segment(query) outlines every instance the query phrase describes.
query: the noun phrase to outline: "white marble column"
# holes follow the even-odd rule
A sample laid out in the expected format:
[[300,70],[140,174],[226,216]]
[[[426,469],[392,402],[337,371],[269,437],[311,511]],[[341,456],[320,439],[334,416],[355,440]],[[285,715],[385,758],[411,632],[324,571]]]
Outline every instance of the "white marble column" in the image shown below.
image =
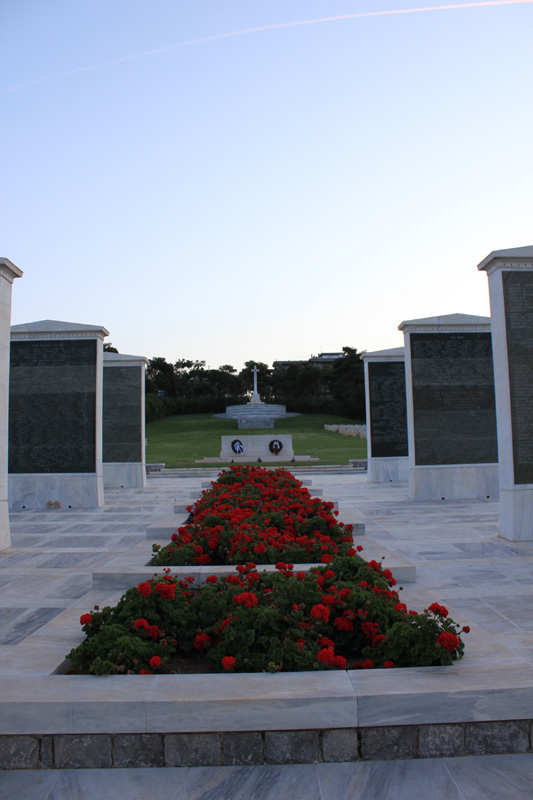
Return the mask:
[[533,246],[492,251],[479,265],[477,269],[486,271],[488,278],[491,310],[500,472],[500,536],[513,541],[533,540]]
[[14,279],[22,276],[22,271],[7,259],[0,257],[0,374],[2,378],[0,384],[0,551],[11,546],[8,510],[8,482],[7,478],[8,436],[9,367],[10,341],[10,329],[12,286]]
[[368,460],[367,475],[368,481],[375,483],[408,482],[409,472],[404,354],[404,347],[363,353],[361,357],[364,362]]
[[491,318],[460,314],[442,316],[404,321],[398,328],[404,332],[409,452],[409,495],[415,500],[481,499],[498,496],[499,491],[494,379],[490,341]]

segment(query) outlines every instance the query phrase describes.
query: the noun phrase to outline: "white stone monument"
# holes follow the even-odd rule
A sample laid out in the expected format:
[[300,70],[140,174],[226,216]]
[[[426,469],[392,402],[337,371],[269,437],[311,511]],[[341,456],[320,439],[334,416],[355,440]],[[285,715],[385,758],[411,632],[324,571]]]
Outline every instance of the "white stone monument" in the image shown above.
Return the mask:
[[404,332],[409,456],[409,495],[414,500],[445,500],[497,497],[499,492],[497,436],[490,318],[460,314],[403,321],[398,328]]
[[500,476],[500,536],[515,541],[533,540],[533,246],[522,247],[493,251],[478,265],[478,269],[486,271],[488,278],[491,310],[498,433]]
[[12,285],[15,278],[23,277],[22,271],[6,258],[0,258],[0,372],[2,379],[0,386],[0,551],[11,546],[8,508],[8,416],[9,384],[10,330]]
[[104,488],[129,488],[144,487],[146,483],[145,442],[145,369],[148,359],[142,356],[120,354],[104,351],[103,404],[103,468]]
[[10,508],[18,510],[27,509],[96,507],[103,504],[102,428],[103,340],[109,333],[104,327],[51,320],[11,326],[11,341],[9,398],[10,406],[9,424],[8,495]]
[[407,482],[409,478],[408,443],[404,347],[363,353],[361,357],[364,363],[368,458],[367,463],[367,481],[376,483]]
[[238,419],[238,429],[243,429],[274,428],[274,420],[277,419],[298,416],[300,414],[293,412],[287,412],[286,407],[280,404],[267,404],[262,401],[258,391],[258,386],[257,377],[259,370],[255,364],[252,372],[253,372],[254,379],[252,396],[249,403],[245,404],[227,406],[225,413],[213,415],[214,417],[224,419]]
[[264,405],[263,401],[262,401],[258,392],[258,388],[257,377],[259,370],[255,364],[252,371],[253,373],[253,392],[250,401],[251,404],[258,405]]

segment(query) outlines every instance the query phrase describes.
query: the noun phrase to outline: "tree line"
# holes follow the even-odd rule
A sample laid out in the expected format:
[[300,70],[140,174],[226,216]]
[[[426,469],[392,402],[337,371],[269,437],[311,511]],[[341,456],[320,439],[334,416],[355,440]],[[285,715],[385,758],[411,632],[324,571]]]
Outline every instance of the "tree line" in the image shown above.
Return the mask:
[[343,347],[343,356],[337,359],[329,366],[318,366],[307,363],[295,363],[271,368],[263,362],[247,361],[243,369],[238,371],[231,365],[223,365],[216,369],[207,368],[204,361],[181,359],[171,364],[163,357],[155,357],[149,360],[146,377],[146,421],[174,414],[193,413],[222,413],[227,405],[247,403],[253,388],[253,367],[258,368],[258,389],[263,402],[285,404],[288,411],[308,413],[333,413],[361,421],[365,420],[364,370],[360,354],[355,348]]

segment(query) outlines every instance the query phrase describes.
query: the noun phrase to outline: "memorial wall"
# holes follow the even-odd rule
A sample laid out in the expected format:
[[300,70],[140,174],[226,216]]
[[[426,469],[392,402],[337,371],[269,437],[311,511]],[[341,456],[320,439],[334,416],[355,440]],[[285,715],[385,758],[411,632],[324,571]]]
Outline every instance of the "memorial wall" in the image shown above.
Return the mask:
[[9,470],[10,474],[25,473],[95,473],[96,379],[97,339],[88,340],[40,341],[11,341],[9,445]]
[[144,386],[144,367],[119,366],[107,367],[104,360],[103,405],[103,462],[143,462],[142,441],[144,434],[142,428],[142,390]]
[[503,271],[502,275],[510,391],[514,480],[515,484],[533,484],[533,273],[528,271],[520,272]]
[[369,361],[368,366],[370,409],[370,453],[373,458],[404,457],[408,455],[407,416],[405,381],[405,366],[403,362],[375,362]]
[[415,452],[416,466],[431,465],[478,464],[497,463],[498,457],[491,332],[460,332],[418,333],[412,332],[410,338]]

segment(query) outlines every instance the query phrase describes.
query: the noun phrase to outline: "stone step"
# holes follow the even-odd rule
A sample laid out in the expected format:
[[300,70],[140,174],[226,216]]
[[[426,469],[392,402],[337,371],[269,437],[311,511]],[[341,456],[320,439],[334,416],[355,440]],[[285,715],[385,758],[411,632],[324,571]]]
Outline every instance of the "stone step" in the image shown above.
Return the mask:
[[[0,677],[0,732],[3,742],[3,769],[103,768],[132,766],[157,767],[308,763],[343,761],[449,757],[498,753],[531,753],[530,733],[533,704],[533,665],[508,663],[505,668],[458,662],[455,666],[396,669],[265,674],[255,673],[179,675],[86,676],[64,675],[35,676],[23,685],[17,676]],[[512,799],[513,793],[499,796]]]

